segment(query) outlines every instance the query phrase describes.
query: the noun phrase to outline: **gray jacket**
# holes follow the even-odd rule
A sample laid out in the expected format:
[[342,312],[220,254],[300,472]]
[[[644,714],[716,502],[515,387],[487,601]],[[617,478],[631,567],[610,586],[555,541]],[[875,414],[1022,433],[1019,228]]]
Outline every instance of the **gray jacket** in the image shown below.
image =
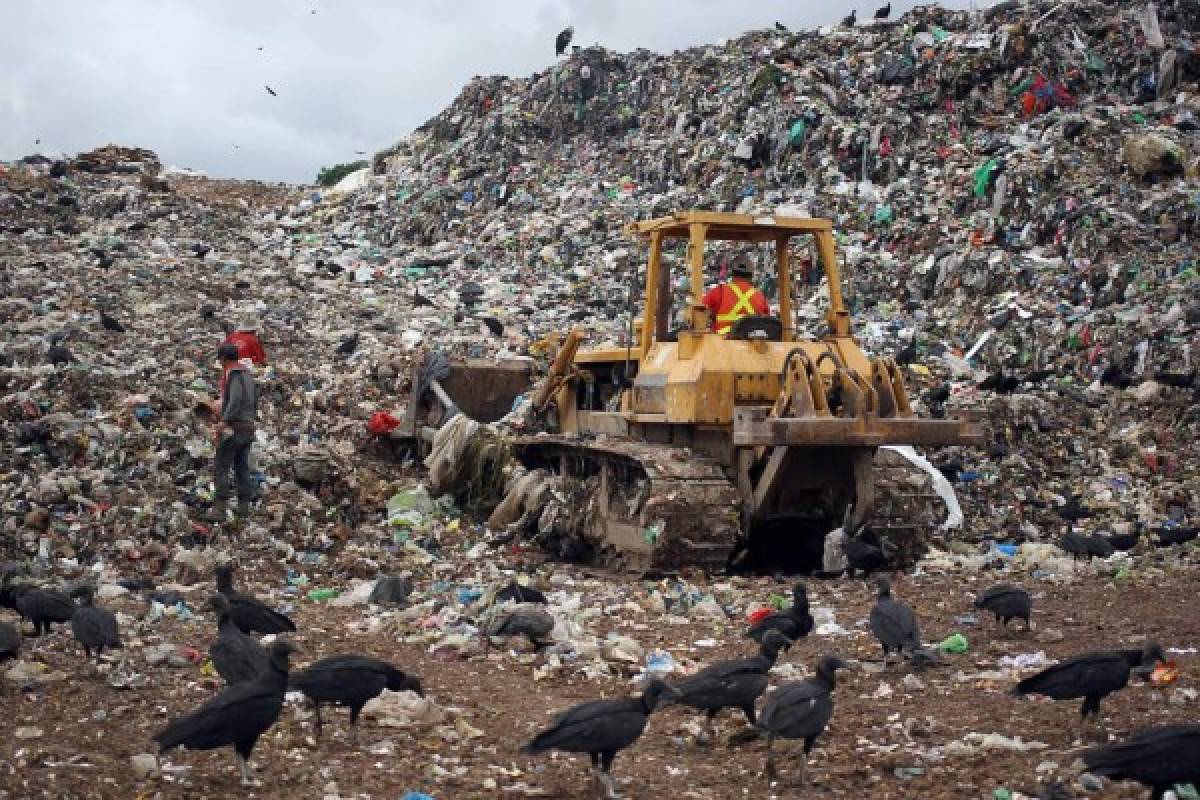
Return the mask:
[[226,386],[222,397],[221,414],[222,421],[229,424],[253,425],[256,419],[257,401],[257,389],[253,379],[245,367],[237,365],[229,369],[226,378]]

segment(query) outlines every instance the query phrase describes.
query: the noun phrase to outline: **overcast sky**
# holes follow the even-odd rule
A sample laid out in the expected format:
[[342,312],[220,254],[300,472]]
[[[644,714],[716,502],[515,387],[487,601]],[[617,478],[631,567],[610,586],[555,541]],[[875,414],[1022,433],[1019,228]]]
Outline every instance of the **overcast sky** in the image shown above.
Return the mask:
[[[554,63],[554,35],[569,24],[576,28],[575,43],[626,51],[641,47],[663,52],[714,41],[779,21],[793,28],[832,24],[856,6],[860,17],[869,17],[879,2],[786,0],[333,0],[14,0],[6,5],[0,33],[0,160],[11,160],[34,152],[73,153],[111,142],[152,148],[168,164],[197,168],[214,176],[309,182],[321,166],[356,159],[392,143],[442,109],[471,77],[478,74],[526,75]],[[892,4],[897,13],[915,4],[905,0]]]

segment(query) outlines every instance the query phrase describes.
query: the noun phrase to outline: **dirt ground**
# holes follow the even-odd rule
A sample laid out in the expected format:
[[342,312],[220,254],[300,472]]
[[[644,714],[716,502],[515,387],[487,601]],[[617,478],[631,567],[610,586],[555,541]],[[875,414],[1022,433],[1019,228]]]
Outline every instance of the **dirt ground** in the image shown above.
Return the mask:
[[[129,757],[151,750],[150,736],[167,721],[209,697],[217,686],[196,668],[146,667],[136,649],[166,640],[206,649],[214,629],[211,617],[138,623],[129,652],[150,680],[146,689],[118,691],[83,669],[82,654],[65,630],[27,657],[68,673],[68,679],[24,693],[6,681],[0,696],[0,798],[203,798],[230,795],[261,798],[401,798],[412,790],[440,799],[511,797],[589,798],[599,793],[586,774],[586,756],[522,756],[517,749],[557,710],[581,700],[629,691],[625,676],[591,680],[572,670],[535,683],[531,673],[542,660],[521,645],[450,663],[427,654],[423,646],[396,642],[404,633],[393,620],[367,633],[362,608],[341,609],[304,601],[293,615],[298,623],[296,667],[335,652],[355,651],[383,657],[420,675],[429,697],[485,734],[449,742],[437,734],[364,725],[359,746],[350,745],[345,710],[327,712],[324,740],[316,744],[308,709],[290,702],[276,725],[260,742],[253,759],[263,783],[262,789],[242,790],[231,751],[173,752],[163,759],[164,774],[140,781],[134,778]],[[880,674],[877,647],[863,626],[873,597],[860,580],[809,581],[812,606],[831,606],[850,636],[809,636],[782,659],[808,671],[819,654],[830,652],[863,660],[839,676],[834,719],[814,750],[806,789],[791,787],[800,747],[785,743],[781,783],[769,784],[762,776],[764,742],[729,744],[729,736],[746,728],[730,711],[720,717],[721,741],[701,748],[691,740],[695,712],[672,707],[654,716],[644,736],[615,760],[621,793],[630,798],[850,797],[895,798],[991,798],[998,787],[1036,793],[1040,778],[1072,779],[1079,771],[1071,766],[1084,746],[1067,731],[1077,720],[1078,704],[1042,702],[1008,696],[1012,683],[971,677],[982,670],[993,670],[998,657],[1043,649],[1050,658],[1157,637],[1165,647],[1187,649],[1200,643],[1200,622],[1192,606],[1199,569],[1149,555],[1121,585],[1096,574],[1067,583],[1015,579],[1032,588],[1035,600],[1034,632],[1001,636],[988,618],[974,626],[960,622],[975,592],[998,579],[988,572],[932,573],[899,578],[895,594],[915,607],[927,642],[961,631],[970,641],[970,650],[918,675],[922,686],[904,684],[908,666]],[[634,637],[648,650],[662,646],[680,660],[708,661],[750,652],[742,619],[671,626],[652,614],[621,613],[592,620],[593,634],[614,630]],[[1119,738],[1142,726],[1197,720],[1197,701],[1181,701],[1179,689],[1197,685],[1197,656],[1181,653],[1182,676],[1173,693],[1134,685],[1103,703],[1109,735]],[[1030,752],[999,750],[943,757],[935,750],[972,732],[999,733],[1046,745]],[[735,579],[748,604],[787,589],[787,583],[766,578]],[[1110,784],[1090,798],[1145,797],[1134,784]],[[635,601],[651,584],[612,575]],[[109,605],[139,616],[145,608],[132,596]],[[247,574],[248,587],[263,592],[272,576]],[[42,729],[36,738],[16,738],[18,728]],[[707,650],[692,643],[712,637],[719,645]],[[195,607],[208,591],[205,585],[189,597]]]

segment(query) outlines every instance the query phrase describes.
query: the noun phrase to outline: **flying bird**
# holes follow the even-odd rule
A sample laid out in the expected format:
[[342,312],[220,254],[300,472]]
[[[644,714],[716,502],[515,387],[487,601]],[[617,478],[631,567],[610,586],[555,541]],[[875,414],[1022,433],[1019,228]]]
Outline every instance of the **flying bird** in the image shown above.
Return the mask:
[[1200,784],[1200,724],[1183,724],[1150,728],[1138,732],[1124,742],[1101,745],[1084,752],[1082,759],[1089,772],[1095,775],[1118,780],[1135,781],[1152,789],[1151,800],[1163,798],[1168,790],[1179,784]]
[[1025,623],[1025,630],[1029,632],[1032,603],[1029,593],[1023,588],[1010,584],[996,584],[984,590],[974,601],[974,608],[988,611],[994,614],[996,619],[1006,628],[1011,619],[1022,619]]
[[571,41],[574,33],[574,27],[568,27],[557,35],[555,42],[556,53],[556,57],[560,56],[565,52]]
[[1158,662],[1166,662],[1165,654],[1157,642],[1149,639],[1141,649],[1090,652],[1067,659],[1019,682],[1012,693],[1019,696],[1038,694],[1057,700],[1084,698],[1081,708],[1081,731],[1089,715],[1098,718],[1101,702],[1104,697],[1125,687],[1134,669],[1144,672]]
[[70,624],[75,638],[84,649],[85,657],[90,659],[94,650],[98,662],[105,648],[122,648],[117,619],[111,611],[94,605],[94,588],[88,584],[72,590],[71,596],[80,598],[80,604],[74,611],[70,620]]
[[815,675],[812,679],[784,684],[771,693],[758,720],[758,726],[767,736],[766,775],[773,780],[776,774],[772,747],[775,738],[804,739],[803,756],[801,761],[799,783],[804,783],[808,756],[818,738],[824,731],[834,711],[833,691],[836,686],[836,671],[849,665],[837,656],[826,655],[819,660]]
[[793,588],[792,605],[781,612],[771,614],[758,621],[746,632],[745,637],[763,643],[767,631],[776,630],[789,640],[788,645],[808,635],[814,629],[814,621],[810,613],[806,585],[802,582],[798,582]]
[[277,95],[276,91],[272,89],[269,85],[264,85],[265,90],[272,96],[277,96]]
[[617,753],[635,742],[643,733],[650,714],[660,707],[671,703],[678,695],[677,691],[659,679],[653,679],[647,684],[640,697],[593,700],[575,706],[557,715],[550,726],[535,736],[521,751],[530,754],[536,754],[551,750],[586,753],[590,756],[593,773],[604,786],[610,800],[618,797],[610,770]]
[[891,652],[912,655],[922,648],[918,624],[915,614],[909,606],[895,600],[891,593],[891,581],[885,576],[878,576],[876,580],[878,588],[878,598],[869,615],[870,628],[883,649],[885,668]]
[[350,709],[351,739],[357,741],[357,719],[365,704],[386,689],[395,692],[409,690],[424,696],[420,680],[416,676],[397,669],[387,662],[364,656],[350,654],[324,658],[289,677],[289,688],[304,693],[313,705],[315,716],[315,735],[320,738],[322,730],[320,706],[326,704],[346,706]]
[[217,591],[226,598],[230,606],[229,617],[244,633],[276,634],[296,631],[294,622],[285,615],[271,608],[252,595],[235,590],[232,581],[232,568],[228,565],[222,565],[215,568]]
[[207,605],[218,617],[218,632],[208,651],[213,666],[228,686],[252,681],[269,668],[269,655],[264,647],[255,639],[243,633],[230,617],[231,606],[228,599],[222,594],[216,594],[209,598]]
[[751,726],[756,726],[755,703],[767,688],[769,671],[775,665],[780,650],[792,646],[792,641],[772,628],[763,635],[759,653],[752,657],[719,661],[674,684],[674,688],[680,693],[677,703],[706,712],[707,723],[705,741],[715,739],[715,716],[726,707],[740,709]]
[[207,750],[232,745],[240,769],[243,786],[259,785],[252,776],[247,762],[258,740],[277,720],[283,705],[288,679],[289,656],[296,650],[290,642],[279,640],[271,644],[269,668],[253,681],[228,687],[187,715],[173,722],[153,737],[161,754],[179,746],[197,750]]

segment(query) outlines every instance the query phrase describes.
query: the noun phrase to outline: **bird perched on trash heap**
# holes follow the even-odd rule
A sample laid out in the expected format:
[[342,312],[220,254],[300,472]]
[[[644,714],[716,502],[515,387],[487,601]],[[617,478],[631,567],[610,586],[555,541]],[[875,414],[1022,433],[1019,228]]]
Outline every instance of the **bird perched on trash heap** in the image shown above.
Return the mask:
[[290,642],[279,640],[271,644],[269,668],[254,680],[227,688],[185,716],[173,722],[153,737],[161,754],[179,746],[196,750],[205,750],[228,746],[234,748],[244,787],[259,784],[251,776],[248,760],[258,740],[277,720],[283,705],[288,682],[289,655],[296,650]]
[[74,611],[70,620],[70,624],[75,638],[84,649],[85,655],[89,660],[94,650],[98,662],[105,648],[122,648],[117,619],[111,611],[94,605],[94,588],[90,585],[85,585],[72,590],[71,596],[80,598],[80,604]]
[[890,653],[894,651],[910,657],[921,648],[920,632],[915,614],[910,607],[894,599],[891,593],[891,580],[885,576],[878,576],[876,580],[878,588],[878,598],[869,615],[870,628],[883,649],[885,668],[888,664]]
[[357,742],[357,719],[365,704],[385,689],[395,692],[410,690],[419,695],[424,695],[421,683],[417,677],[396,668],[387,662],[361,655],[348,654],[323,658],[303,670],[290,674],[288,688],[304,693],[313,705],[315,716],[315,734],[318,739],[322,734],[321,704],[343,705],[350,708],[351,740]]
[[1184,724],[1157,727],[1141,730],[1125,741],[1098,746],[1085,752],[1081,758],[1091,774],[1118,780],[1131,780],[1150,787],[1152,800],[1163,798],[1167,791],[1178,785],[1200,783],[1200,724]]
[[586,753],[590,756],[593,773],[603,785],[609,799],[618,797],[610,770],[616,754],[636,741],[644,731],[650,714],[660,707],[672,703],[678,695],[677,691],[659,679],[653,679],[645,687],[640,697],[593,700],[575,706],[557,715],[550,726],[535,736],[521,751],[530,754],[536,754],[551,750]]
[[226,597],[230,605],[229,617],[245,633],[275,634],[295,631],[296,627],[292,620],[285,615],[271,608],[252,595],[234,590],[232,579],[232,568],[228,565],[221,565],[215,568],[217,590]]
[[1024,589],[1015,585],[1002,583],[991,586],[978,595],[974,602],[974,608],[988,611],[994,614],[996,619],[1006,628],[1011,619],[1022,619],[1025,623],[1025,631],[1030,630],[1030,622],[1032,603],[1029,593]]
[[555,41],[556,57],[560,56],[565,52],[571,41],[574,33],[574,28],[569,26],[558,34]]
[[358,345],[360,336],[359,332],[355,331],[340,342],[335,349],[338,354],[345,355],[350,355],[354,353]]
[[842,23],[843,27],[854,27],[856,23],[856,9],[852,10],[850,14],[843,18]]
[[803,739],[804,743],[798,783],[803,785],[807,766],[807,759],[817,738],[823,733],[832,716],[834,708],[833,691],[836,686],[836,670],[848,667],[848,663],[835,656],[825,655],[818,662],[815,676],[809,680],[785,683],[769,695],[758,721],[758,728],[767,735],[767,750],[765,772],[768,779],[774,779],[776,775],[773,752],[773,742],[776,737],[788,739]]
[[218,632],[208,651],[213,666],[228,686],[253,680],[269,667],[269,654],[257,640],[245,634],[230,617],[231,606],[229,600],[221,593],[208,598],[207,605],[216,614],[218,622]]
[[874,19],[880,20],[889,18],[891,13],[891,4],[889,0],[888,4],[878,9],[874,13]]
[[797,582],[793,588],[792,605],[784,611],[768,615],[753,625],[744,636],[762,643],[767,632],[771,630],[777,631],[789,640],[788,645],[806,636],[813,630],[814,621],[810,613],[806,587],[803,582]]
[[111,332],[124,333],[126,328],[116,319],[104,311],[99,309],[99,319],[103,328]]
[[1140,673],[1146,673],[1157,663],[1166,661],[1165,654],[1157,642],[1149,639],[1141,649],[1089,652],[1062,661],[1020,681],[1013,690],[1013,694],[1020,696],[1036,694],[1059,700],[1084,698],[1081,708],[1081,736],[1089,714],[1099,719],[1100,704],[1104,697],[1125,687],[1135,669]]
[[533,587],[523,585],[514,580],[495,594],[495,603],[502,604],[507,602],[547,604],[547,600],[544,594],[539,590]]
[[755,702],[767,688],[769,671],[776,663],[780,649],[791,647],[792,641],[775,629],[769,629],[763,635],[759,653],[751,657],[719,661],[674,684],[674,688],[680,693],[676,702],[705,712],[707,720],[705,735],[698,743],[705,743],[715,738],[715,716],[725,708],[741,709],[751,727],[756,724]]

